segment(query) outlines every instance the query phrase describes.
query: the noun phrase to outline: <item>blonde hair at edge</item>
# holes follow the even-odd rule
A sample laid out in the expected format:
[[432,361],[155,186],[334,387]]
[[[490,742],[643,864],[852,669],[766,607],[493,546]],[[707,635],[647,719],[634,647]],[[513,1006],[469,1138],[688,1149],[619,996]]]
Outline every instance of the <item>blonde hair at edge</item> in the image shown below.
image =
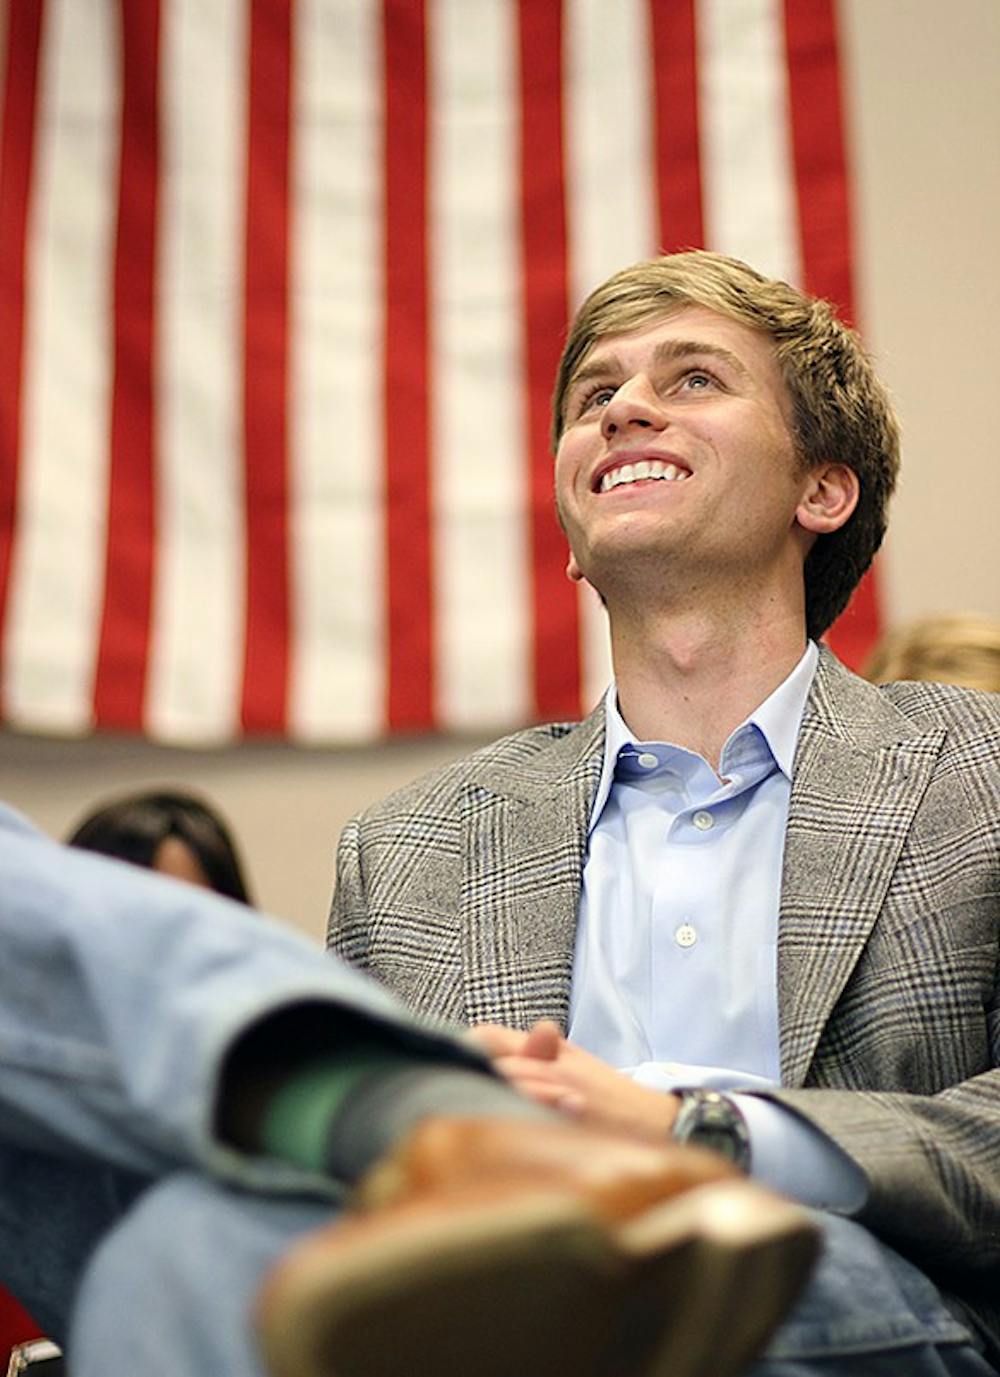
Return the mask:
[[924,618],[886,633],[874,647],[863,671],[866,678],[877,684],[898,680],[929,680],[1000,693],[1000,623],[975,614],[947,614]]
[[564,410],[567,389],[594,344],[603,337],[629,331],[693,305],[706,307],[769,335],[791,399],[796,446],[805,469],[828,461],[846,463],[858,476],[861,493],[856,511],[841,530],[816,540],[805,565],[807,628],[809,636],[819,637],[842,611],[885,536],[888,500],[894,490],[899,466],[899,429],[890,400],[856,334],[838,319],[829,303],[809,296],[784,282],[767,278],[741,261],[707,251],[693,250],[644,261],[619,271],[595,289],[582,304],[572,324],[558,370],[553,400],[553,448],[557,447],[565,422]]

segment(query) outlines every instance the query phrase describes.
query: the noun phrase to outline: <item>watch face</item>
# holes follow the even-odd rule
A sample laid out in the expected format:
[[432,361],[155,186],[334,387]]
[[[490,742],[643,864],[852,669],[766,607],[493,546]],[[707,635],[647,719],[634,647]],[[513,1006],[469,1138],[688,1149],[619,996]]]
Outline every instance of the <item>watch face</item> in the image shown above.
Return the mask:
[[750,1169],[750,1143],[744,1119],[737,1105],[718,1092],[693,1089],[682,1092],[682,1102],[674,1127],[674,1135],[678,1140],[688,1142],[715,1152],[744,1170]]
[[688,1141],[697,1145],[719,1153],[730,1161],[736,1161],[739,1157],[739,1145],[733,1131],[724,1128],[705,1125],[700,1125],[690,1136]]

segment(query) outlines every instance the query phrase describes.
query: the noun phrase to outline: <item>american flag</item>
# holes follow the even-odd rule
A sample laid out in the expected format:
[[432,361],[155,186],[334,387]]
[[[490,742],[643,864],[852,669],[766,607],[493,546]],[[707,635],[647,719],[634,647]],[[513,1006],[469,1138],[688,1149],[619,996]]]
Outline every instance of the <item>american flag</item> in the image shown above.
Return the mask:
[[[305,743],[367,741],[398,731],[485,731],[537,718],[576,717],[597,699],[607,675],[606,631],[595,598],[564,579],[565,547],[552,510],[548,399],[568,316],[587,290],[624,263],[685,246],[715,247],[826,296],[852,317],[852,255],[835,0],[7,0],[0,10],[0,720],[19,730],[71,734],[111,728],[190,745],[267,734]],[[877,601],[868,581],[831,640],[855,664],[876,630]]]

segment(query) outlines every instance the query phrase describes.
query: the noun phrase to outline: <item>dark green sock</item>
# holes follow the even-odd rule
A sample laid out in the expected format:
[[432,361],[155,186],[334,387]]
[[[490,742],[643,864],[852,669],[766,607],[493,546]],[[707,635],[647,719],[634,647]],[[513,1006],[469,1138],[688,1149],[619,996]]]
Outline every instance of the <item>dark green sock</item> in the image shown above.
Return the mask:
[[357,1086],[372,1077],[409,1063],[409,1059],[380,1048],[355,1050],[349,1057],[332,1053],[293,1072],[273,1093],[263,1113],[260,1129],[261,1146],[265,1153],[317,1171],[326,1170],[331,1127],[343,1103]]
[[347,1183],[353,1182],[422,1118],[433,1115],[464,1117],[485,1116],[550,1120],[552,1115],[521,1096],[497,1077],[445,1063],[426,1061],[381,1047],[355,1047],[341,1055],[327,1054],[292,1072],[273,1090],[260,1120],[260,1145],[265,1153],[329,1175]]

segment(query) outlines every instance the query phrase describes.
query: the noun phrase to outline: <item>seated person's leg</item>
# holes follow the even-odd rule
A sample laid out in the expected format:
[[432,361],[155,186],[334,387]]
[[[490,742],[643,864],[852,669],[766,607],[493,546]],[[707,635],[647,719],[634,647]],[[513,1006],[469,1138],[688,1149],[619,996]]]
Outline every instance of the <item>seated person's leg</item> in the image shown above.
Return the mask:
[[[553,1235],[524,1205],[542,1193],[562,1217],[544,1270],[556,1297],[563,1263],[588,1257],[562,1314],[576,1319],[593,1283],[623,1334],[637,1321],[647,1356],[668,1353],[674,1337],[662,1329],[665,1301],[676,1296],[674,1259],[692,1261],[690,1294],[717,1326],[756,1255],[771,1260],[779,1304],[744,1339],[756,1345],[805,1274],[813,1236],[798,1209],[741,1181],[707,1188],[739,1195],[732,1209],[686,1205],[678,1220],[670,1197],[727,1174],[726,1168],[677,1147],[651,1146],[550,1122],[495,1078],[468,1047],[403,1015],[382,991],[292,935],[193,889],[55,846],[0,808],[0,906],[6,953],[0,965],[0,1135],[8,1149],[128,1170],[159,1181],[114,1228],[86,1274],[68,1360],[79,1377],[153,1372],[110,1346],[114,1331],[135,1334],[158,1305],[203,1342],[214,1311],[212,1270],[235,1329],[269,1262],[295,1234],[333,1213],[342,1190],[425,1119],[450,1115],[503,1119],[500,1146],[487,1129],[472,1151],[465,1137],[434,1159],[429,1203],[415,1202],[437,1242],[441,1221],[459,1217],[458,1237],[481,1236],[479,1295],[490,1296],[490,1276],[508,1278],[488,1314],[495,1373],[507,1375],[503,1342],[511,1326],[532,1319],[509,1286],[514,1261],[534,1263],[535,1244]],[[352,1230],[360,1261],[348,1269],[356,1280],[376,1276],[371,1240],[393,1235],[429,1259],[408,1204],[383,1204]],[[231,1358],[201,1360],[186,1373],[174,1354],[171,1377],[246,1371],[247,1335],[222,1332]],[[522,1377],[588,1377],[551,1348]],[[320,1348],[295,1377],[327,1376],[331,1350]],[[413,1371],[413,1352],[391,1353],[393,1377]],[[137,1280],[134,1310],[117,1296],[131,1267]],[[459,1310],[466,1295],[459,1271],[444,1291]],[[345,1233],[335,1226],[322,1250],[346,1255]],[[660,1364],[655,1376],[687,1377],[703,1368]],[[480,1176],[497,1187],[486,1209],[475,1194]],[[514,1252],[493,1244],[509,1235],[508,1218],[517,1218]],[[462,1374],[477,1363],[474,1343],[460,1354]],[[315,1191],[316,1205],[293,1206],[288,1196]],[[341,1308],[336,1340],[349,1330],[353,1313]],[[177,1226],[163,1206],[178,1191]],[[444,1344],[449,1331],[438,1326],[425,1337]],[[598,1353],[593,1373],[609,1370],[608,1355]],[[274,1283],[279,1294],[297,1267]],[[732,1215],[748,1224],[732,1235]]]
[[[262,1377],[263,1372],[309,1377],[401,1377],[414,1371],[414,1351],[434,1377],[456,1377],[473,1369],[492,1377],[593,1377],[613,1370],[617,1377],[729,1377],[754,1350],[806,1272],[814,1243],[799,1211],[702,1157],[563,1126],[506,1120],[429,1120],[371,1177],[371,1207],[330,1224],[331,1204],[320,1198],[268,1196],[227,1187],[198,1176],[177,1173],[150,1188],[100,1245],[86,1273],[76,1310],[69,1351],[75,1377],[107,1377],[140,1371],[147,1377]],[[741,1340],[720,1362],[720,1316]],[[264,1365],[255,1345],[255,1322],[269,1342],[273,1364]],[[767,1308],[754,1303],[757,1277],[774,1284]]]
[[926,1276],[852,1220],[816,1213],[814,1217],[823,1230],[823,1247],[818,1264],[803,1294],[774,1336],[761,1360],[749,1370],[746,1377],[991,1377],[995,1370],[984,1360],[971,1330],[951,1312]]
[[323,1199],[268,1196],[231,1189],[196,1175],[176,1174],[154,1185],[99,1245],[78,1294],[68,1348],[74,1377],[115,1377],[119,1373],[151,1377],[263,1377],[264,1371],[253,1336],[252,1316],[260,1279],[296,1237],[331,1220],[331,1204]]
[[99,1239],[118,1220],[148,1181],[130,1174],[88,1162],[65,1160],[0,1145],[0,1280],[19,1298],[48,1337],[61,1344],[65,1343],[70,1306],[84,1267]]

